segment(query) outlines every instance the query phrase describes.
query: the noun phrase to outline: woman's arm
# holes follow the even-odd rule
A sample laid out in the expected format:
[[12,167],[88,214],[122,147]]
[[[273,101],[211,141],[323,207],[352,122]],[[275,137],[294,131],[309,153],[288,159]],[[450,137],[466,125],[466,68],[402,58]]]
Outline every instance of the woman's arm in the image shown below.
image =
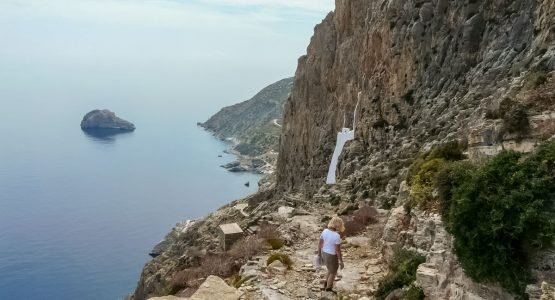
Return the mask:
[[322,255],[321,251],[322,253],[323,244],[323,240],[321,239],[319,240],[318,251],[318,256],[321,256]]
[[342,255],[340,244],[337,244],[336,247],[336,251],[340,267],[342,270],[344,267]]

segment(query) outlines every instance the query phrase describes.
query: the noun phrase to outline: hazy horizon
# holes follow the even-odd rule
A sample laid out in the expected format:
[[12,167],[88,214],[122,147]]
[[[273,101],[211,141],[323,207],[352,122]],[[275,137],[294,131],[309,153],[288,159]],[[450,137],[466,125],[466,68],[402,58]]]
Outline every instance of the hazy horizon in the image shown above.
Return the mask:
[[[202,103],[197,112],[205,119],[222,106],[245,100],[270,83],[294,75],[298,58],[305,53],[314,28],[333,7],[333,1],[301,0],[288,1],[266,0],[197,0],[193,1],[67,0],[24,0],[18,1],[1,1],[0,6],[0,39],[3,45],[0,49],[0,100],[5,101],[31,101],[30,90],[44,94],[58,94],[77,98],[81,96],[91,103],[91,108],[107,108],[121,100],[129,103],[138,91],[120,90],[119,86],[138,86],[141,94],[158,97],[158,101],[187,101]],[[184,94],[182,99],[163,99],[168,91]],[[40,99],[39,103],[47,100],[54,103],[54,99]]]

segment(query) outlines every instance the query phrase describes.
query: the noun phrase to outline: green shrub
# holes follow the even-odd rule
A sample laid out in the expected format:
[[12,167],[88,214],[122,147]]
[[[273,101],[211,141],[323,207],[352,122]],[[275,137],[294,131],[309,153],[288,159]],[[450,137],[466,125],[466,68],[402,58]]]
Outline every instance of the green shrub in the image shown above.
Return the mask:
[[270,245],[273,250],[277,250],[282,248],[283,247],[285,243],[284,240],[275,238],[272,238],[267,240],[268,244]]
[[554,207],[555,183],[555,143],[552,142],[541,147],[533,154],[527,156],[514,152],[505,151],[483,166],[472,169],[459,168],[451,170],[447,184],[443,182],[445,191],[443,197],[447,198],[443,212],[447,230],[454,236],[454,249],[461,264],[467,275],[478,282],[496,282],[519,297],[523,295],[525,286],[531,279],[528,263],[530,256],[536,249],[550,246],[555,238],[555,211]]
[[433,193],[435,186],[436,177],[441,171],[447,167],[447,161],[440,158],[434,158],[423,163],[420,168],[417,174],[415,174],[411,181],[410,195],[412,199],[420,208],[427,209],[431,209],[436,205]]
[[410,184],[413,177],[419,172],[422,165],[428,161],[435,159],[442,159],[448,161],[456,161],[461,160],[467,157],[463,154],[463,150],[461,146],[457,141],[452,141],[442,144],[433,146],[432,149],[419,155],[410,167],[408,174],[408,183]]
[[[419,265],[425,261],[424,257],[413,251],[407,250],[399,247],[395,249],[392,259],[389,265],[389,274],[380,280],[378,288],[374,294],[377,300],[382,300],[386,298],[388,294],[397,289],[403,288],[404,286],[408,286],[416,280],[416,271]],[[410,298],[414,300],[418,298]]]
[[518,104],[514,104],[509,111],[504,114],[502,118],[503,120],[503,128],[506,132],[511,133],[518,133],[522,135],[526,134],[529,129],[530,124],[529,121],[527,110],[524,105]]
[[273,262],[277,260],[278,260],[290,269],[293,263],[291,259],[287,254],[280,252],[275,252],[271,254],[267,260],[267,265],[269,265]]
[[473,173],[476,168],[476,166],[467,161],[460,161],[449,164],[438,173],[435,181],[435,185],[437,192],[437,196],[439,204],[439,210],[445,224],[446,225],[448,223],[445,218],[449,213],[449,209],[451,208],[452,191],[461,184],[467,180]]
[[423,291],[421,288],[414,285],[411,285],[405,292],[402,299],[405,300],[424,300],[425,298],[425,296]]
[[407,180],[410,186],[411,204],[416,204],[420,209],[435,210],[438,206],[438,199],[433,193],[437,186],[436,181],[439,180],[439,174],[451,164],[451,162],[466,159],[458,142],[454,141],[434,146],[431,150],[420,155],[414,162],[409,169],[409,174]]

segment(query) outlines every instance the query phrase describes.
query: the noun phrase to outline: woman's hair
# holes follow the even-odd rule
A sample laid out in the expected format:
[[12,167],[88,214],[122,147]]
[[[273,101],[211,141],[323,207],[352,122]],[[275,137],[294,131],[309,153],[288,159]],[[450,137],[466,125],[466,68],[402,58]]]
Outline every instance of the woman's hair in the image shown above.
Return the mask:
[[345,229],[343,220],[339,217],[338,216],[334,216],[330,221],[328,224],[328,228],[331,229],[332,229],[338,232],[343,232]]

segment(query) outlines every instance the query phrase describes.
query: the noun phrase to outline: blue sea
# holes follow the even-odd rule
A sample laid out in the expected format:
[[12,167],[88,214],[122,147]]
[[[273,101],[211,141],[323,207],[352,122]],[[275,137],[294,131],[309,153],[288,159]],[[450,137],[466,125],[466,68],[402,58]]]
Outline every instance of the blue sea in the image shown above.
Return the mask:
[[[198,127],[195,122],[205,120],[221,106],[235,102],[243,93],[238,89],[232,90],[234,97],[204,97],[201,87],[196,89],[164,73],[151,70],[125,70],[120,74],[92,68],[82,70],[43,68],[39,67],[32,71],[4,70],[0,77],[0,200],[0,299],[120,299],[133,291],[151,249],[179,221],[201,217],[226,203],[255,192],[259,175],[229,173],[218,166],[233,160],[233,156],[223,153],[226,145]],[[135,132],[106,137],[92,136],[81,131],[79,124],[84,114],[96,108],[107,108],[137,125]]]

